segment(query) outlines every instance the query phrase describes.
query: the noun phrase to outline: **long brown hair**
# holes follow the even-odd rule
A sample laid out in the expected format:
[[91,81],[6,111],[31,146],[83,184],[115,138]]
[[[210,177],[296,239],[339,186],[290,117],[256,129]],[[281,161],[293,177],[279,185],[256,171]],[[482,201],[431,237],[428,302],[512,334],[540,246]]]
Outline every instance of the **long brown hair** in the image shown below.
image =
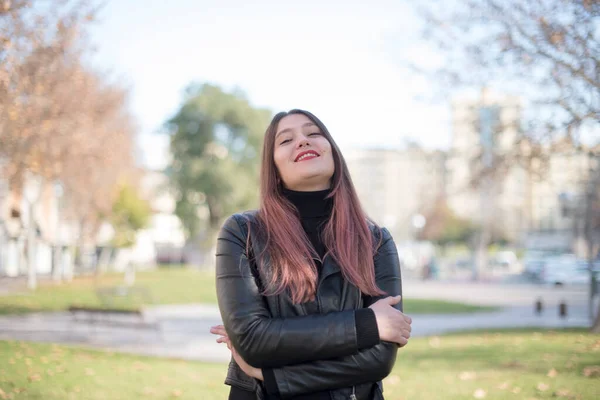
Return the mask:
[[294,114],[302,114],[309,118],[318,128],[331,145],[335,169],[332,179],[331,191],[329,195],[333,200],[333,212],[324,229],[323,240],[328,251],[325,257],[330,256],[338,263],[344,277],[367,295],[380,295],[385,293],[377,287],[375,280],[374,261],[375,244],[367,221],[367,217],[362,209],[345,161],[338,147],[325,126],[318,118],[308,111],[295,109],[288,112],[281,112],[274,116],[266,131],[264,140],[260,176],[260,208],[258,213],[259,229],[266,237],[266,252],[270,258],[268,280],[265,284],[265,294],[272,295],[279,294],[288,289],[294,304],[310,300],[315,297],[318,274],[314,259],[318,257],[302,227],[297,209],[282,193],[282,183],[274,159],[275,137],[279,122],[286,116]]

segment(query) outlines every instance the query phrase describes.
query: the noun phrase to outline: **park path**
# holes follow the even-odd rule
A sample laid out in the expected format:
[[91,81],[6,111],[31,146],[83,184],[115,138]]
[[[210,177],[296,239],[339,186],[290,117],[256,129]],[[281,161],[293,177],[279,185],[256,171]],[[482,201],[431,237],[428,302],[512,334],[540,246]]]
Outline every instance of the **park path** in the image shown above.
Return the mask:
[[[217,305],[205,304],[187,304],[182,305],[165,305],[148,308],[143,312],[143,319],[148,326],[137,326],[141,321],[135,317],[114,315],[110,317],[111,324],[99,323],[95,324],[75,319],[67,312],[38,313],[16,316],[0,316],[0,339],[8,339],[82,345],[92,347],[139,354],[200,360],[214,362],[225,362],[230,359],[226,346],[215,343],[216,337],[208,332],[211,326],[222,323]],[[502,285],[498,284],[478,284],[466,282],[451,283],[414,281],[404,284],[404,296],[416,298],[434,298],[480,304],[501,306],[498,311],[457,314],[413,314],[412,337],[437,335],[454,331],[472,329],[527,327],[557,328],[590,326],[591,320],[588,314],[586,289],[581,287],[558,289],[525,284]],[[543,299],[545,309],[541,315],[535,314],[533,304],[536,299]],[[564,300],[568,306],[567,318],[560,318],[557,304]]]

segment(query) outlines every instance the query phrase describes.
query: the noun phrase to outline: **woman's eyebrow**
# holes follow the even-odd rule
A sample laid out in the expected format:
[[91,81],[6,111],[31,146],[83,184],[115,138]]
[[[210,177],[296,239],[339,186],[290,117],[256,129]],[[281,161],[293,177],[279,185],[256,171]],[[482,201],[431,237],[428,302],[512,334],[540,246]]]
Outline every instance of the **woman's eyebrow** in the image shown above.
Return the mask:
[[[294,129],[292,128],[287,128],[280,131],[276,134],[276,138],[277,137],[281,134],[285,133],[290,132]],[[314,123],[310,122],[309,122],[302,125],[302,128],[312,126],[316,126]]]

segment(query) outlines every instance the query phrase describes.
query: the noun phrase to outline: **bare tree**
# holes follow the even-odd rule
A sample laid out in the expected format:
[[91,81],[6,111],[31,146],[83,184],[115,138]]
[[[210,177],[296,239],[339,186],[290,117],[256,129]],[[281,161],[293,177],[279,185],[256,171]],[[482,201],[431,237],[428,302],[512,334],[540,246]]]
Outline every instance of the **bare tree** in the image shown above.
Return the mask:
[[[547,159],[553,152],[568,150],[584,153],[595,159],[600,156],[600,40],[598,25],[600,14],[600,2],[592,0],[467,0],[449,3],[439,0],[424,2],[410,1],[423,19],[422,36],[428,44],[433,45],[438,62],[431,68],[415,67],[439,83],[443,94],[448,95],[457,89],[489,87],[521,97],[526,103],[520,123],[519,137],[509,149],[495,155],[492,163],[482,163],[483,154],[476,163],[481,168],[473,175],[477,184],[486,186],[491,174],[500,175],[517,163],[532,173],[542,177],[546,172]],[[587,235],[589,249],[593,249],[592,235]],[[590,180],[596,172],[590,170]],[[600,325],[600,316],[596,320],[596,325]]]
[[426,2],[414,2],[424,21],[423,37],[434,46],[441,57],[438,67],[429,69],[447,88],[496,86],[519,95],[530,101],[528,123],[525,132],[530,140],[540,141],[566,136],[578,146],[589,129],[597,129],[600,118],[600,33],[597,28],[600,6],[600,2],[588,0],[533,0],[529,1],[509,0],[468,0],[450,3],[436,0]]
[[59,0],[51,4],[39,0],[3,1],[0,13],[0,111],[0,156],[6,160],[1,173],[14,185],[19,186],[26,170],[52,180],[59,174],[62,138],[66,135],[71,136],[77,132],[73,125],[77,118],[77,98],[72,95],[72,86],[77,84],[77,79],[83,53],[89,49],[89,45],[85,40],[85,26],[93,20],[94,10],[87,0],[74,1]]
[[41,0],[16,0],[12,1],[0,1],[0,119],[0,176],[9,181],[13,191],[22,192],[24,174],[31,173],[48,182],[58,180],[63,183],[68,205],[65,216],[75,219],[79,225],[80,244],[94,237],[101,223],[110,213],[115,188],[121,175],[125,174],[133,163],[132,154],[134,124],[127,110],[127,90],[118,84],[111,82],[107,76],[90,68],[86,58],[93,49],[87,38],[87,29],[94,20],[97,10],[95,0],[58,0],[50,2]]

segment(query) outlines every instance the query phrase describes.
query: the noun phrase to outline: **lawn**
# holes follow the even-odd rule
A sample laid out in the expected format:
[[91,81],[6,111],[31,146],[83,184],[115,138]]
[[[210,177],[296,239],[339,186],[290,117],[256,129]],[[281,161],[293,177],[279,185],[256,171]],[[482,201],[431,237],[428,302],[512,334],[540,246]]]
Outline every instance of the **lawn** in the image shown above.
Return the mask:
[[[159,304],[216,303],[215,278],[213,272],[184,268],[171,268],[140,272],[136,273],[136,282],[135,287],[145,289],[152,295],[152,301],[148,301],[141,293],[116,298],[110,307],[124,309],[135,309],[150,303]],[[15,294],[0,296],[0,314],[11,314],[38,311],[53,311],[64,310],[73,305],[92,307],[104,307],[95,290],[110,287],[114,287],[123,284],[123,274],[106,274],[97,278],[91,277],[79,277],[69,283],[55,284],[43,281],[35,292],[30,292],[25,288]],[[493,310],[490,308],[436,300],[406,299],[404,303],[405,312],[410,314],[425,313],[456,313]]]
[[[597,399],[600,392],[600,337],[581,330],[549,331],[530,330],[476,332],[412,339],[408,346],[400,350],[396,365],[391,375],[384,382],[386,400],[494,399],[567,399],[588,400]],[[214,400],[226,398],[227,387],[222,384],[227,365],[143,357],[54,345],[6,341],[0,341],[0,399],[43,399],[54,400],[73,399],[90,400],[147,398],[152,399],[193,399]]]

